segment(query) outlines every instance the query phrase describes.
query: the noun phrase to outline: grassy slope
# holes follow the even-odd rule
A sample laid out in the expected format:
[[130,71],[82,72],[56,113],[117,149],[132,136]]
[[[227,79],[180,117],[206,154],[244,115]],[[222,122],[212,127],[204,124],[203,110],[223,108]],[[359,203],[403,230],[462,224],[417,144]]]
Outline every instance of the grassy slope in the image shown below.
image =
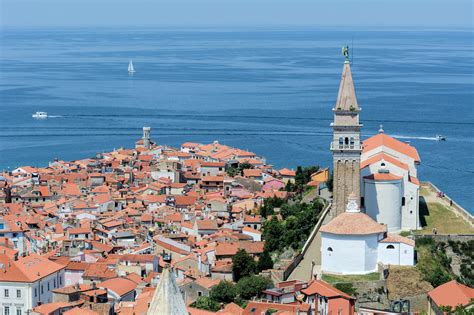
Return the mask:
[[[429,201],[425,203],[424,199],[420,199],[420,214],[422,223],[425,225],[422,230],[414,231],[415,234],[432,234],[433,227],[436,227],[438,234],[474,234],[474,229],[466,222],[461,218],[456,216],[448,207],[441,203]],[[420,192],[422,196],[426,196],[430,193],[423,187]]]
[[350,283],[358,281],[375,281],[380,279],[380,274],[377,272],[373,272],[375,273],[371,273],[363,275],[333,275],[323,274],[322,279],[327,282],[332,284],[333,283],[349,282]]

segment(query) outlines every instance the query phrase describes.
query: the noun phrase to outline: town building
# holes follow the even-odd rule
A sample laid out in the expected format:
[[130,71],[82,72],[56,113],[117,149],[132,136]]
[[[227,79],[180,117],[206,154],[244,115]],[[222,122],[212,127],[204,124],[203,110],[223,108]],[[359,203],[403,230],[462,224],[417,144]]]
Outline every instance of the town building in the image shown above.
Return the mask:
[[21,257],[14,262],[4,255],[0,255],[0,314],[27,314],[31,312],[33,308],[39,305],[52,302],[53,298],[53,291],[64,286],[64,272],[65,266],[53,262],[42,256],[34,254],[25,257]]
[[427,293],[428,301],[428,315],[441,315],[454,312],[457,307],[466,308],[472,311],[473,307],[474,293],[474,289],[461,284],[453,280],[452,280],[437,287]]
[[355,307],[355,298],[339,290],[322,280],[313,280],[308,283],[307,287],[301,290],[301,292],[305,297],[305,302],[311,305],[315,314],[324,315],[334,314],[347,315],[351,315],[356,314]]

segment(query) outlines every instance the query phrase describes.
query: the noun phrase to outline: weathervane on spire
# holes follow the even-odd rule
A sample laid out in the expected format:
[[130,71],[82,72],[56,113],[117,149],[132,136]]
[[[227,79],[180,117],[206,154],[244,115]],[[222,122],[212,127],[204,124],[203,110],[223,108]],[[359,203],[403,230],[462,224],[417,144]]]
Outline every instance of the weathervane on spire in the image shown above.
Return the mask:
[[349,46],[345,45],[347,46],[343,46],[342,49],[342,53],[345,58],[345,61],[348,62],[349,62]]

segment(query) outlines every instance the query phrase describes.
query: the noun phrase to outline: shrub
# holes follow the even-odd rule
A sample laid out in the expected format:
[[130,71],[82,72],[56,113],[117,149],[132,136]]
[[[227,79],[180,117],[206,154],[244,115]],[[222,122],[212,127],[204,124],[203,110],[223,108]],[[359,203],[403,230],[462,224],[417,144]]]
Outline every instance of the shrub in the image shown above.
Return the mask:
[[268,288],[272,285],[272,281],[268,278],[260,276],[253,275],[240,279],[236,286],[237,292],[240,298],[248,300],[255,296],[260,295],[262,291]]
[[191,307],[197,308],[199,309],[206,310],[214,312],[219,311],[220,307],[219,303],[206,296],[200,296],[196,301],[191,304]]
[[222,281],[216,286],[215,286],[211,289],[209,297],[213,300],[217,302],[221,302],[226,304],[234,301],[236,296],[236,290],[235,286],[232,282],[226,281]]
[[354,296],[357,292],[355,288],[353,287],[352,283],[336,283],[334,286],[334,287],[343,292],[349,295]]

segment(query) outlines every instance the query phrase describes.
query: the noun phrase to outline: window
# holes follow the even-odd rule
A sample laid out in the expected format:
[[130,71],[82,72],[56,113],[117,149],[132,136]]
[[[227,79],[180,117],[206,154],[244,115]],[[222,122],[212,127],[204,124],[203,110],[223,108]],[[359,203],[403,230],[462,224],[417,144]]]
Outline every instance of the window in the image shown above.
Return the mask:
[[360,202],[360,206],[363,207],[365,206],[365,201],[364,197],[361,197]]
[[41,294],[45,293],[44,292],[44,287],[45,286],[41,285]]
[[5,306],[4,309],[4,315],[10,315],[10,307],[9,306]]
[[349,139],[347,136],[344,141],[345,141],[345,145],[348,145],[349,143]]
[[50,284],[48,281],[47,285],[47,289],[49,292],[50,288]]
[[339,139],[339,145],[343,145],[343,139],[341,136]]
[[200,291],[198,291],[198,297],[201,297],[202,296],[202,292]]
[[402,197],[402,206],[405,206],[405,197]]
[[60,275],[59,280],[59,285],[62,285],[62,279]]
[[21,298],[21,290],[17,290],[16,293],[17,298]]
[[355,141],[353,137],[351,137],[350,140],[350,145],[354,145]]
[[395,248],[394,245],[389,245],[385,248],[390,249],[394,249]]
[[333,251],[332,247],[328,247],[327,250],[329,252],[333,252]]
[[9,297],[9,289],[4,289],[4,297],[7,298]]
[[17,309],[16,312],[17,315],[22,315],[22,310],[21,309]]
[[56,288],[56,279],[54,279],[53,286],[53,288]]
[[37,288],[35,288],[34,291],[34,296],[37,297]]

